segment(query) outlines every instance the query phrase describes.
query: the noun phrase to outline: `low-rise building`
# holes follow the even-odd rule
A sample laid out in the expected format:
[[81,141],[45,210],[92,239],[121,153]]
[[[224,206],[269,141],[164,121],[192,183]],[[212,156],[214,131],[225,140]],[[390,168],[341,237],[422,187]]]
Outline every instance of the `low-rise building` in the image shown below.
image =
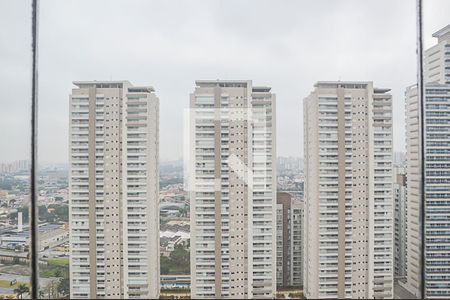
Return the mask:
[[[69,232],[66,226],[59,224],[40,224],[39,227],[38,238],[39,236],[39,252],[49,248],[57,246],[63,243],[68,241],[69,236]],[[0,248],[12,250],[21,247],[28,247],[29,243],[30,233],[28,227],[24,227],[23,231],[14,230],[3,232],[0,236]]]

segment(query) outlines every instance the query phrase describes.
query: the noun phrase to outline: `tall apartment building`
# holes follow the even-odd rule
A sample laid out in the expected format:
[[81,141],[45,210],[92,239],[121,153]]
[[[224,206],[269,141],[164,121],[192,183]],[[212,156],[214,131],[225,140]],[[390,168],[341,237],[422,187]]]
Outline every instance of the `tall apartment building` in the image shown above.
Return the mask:
[[303,212],[304,208],[303,201],[294,198],[290,193],[284,192],[278,192],[277,195],[277,280],[277,288],[295,287],[298,288],[303,285],[303,274],[302,270],[303,264],[303,221],[304,217]]
[[437,39],[437,44],[431,47],[425,51],[424,56],[424,81],[427,83],[435,82],[436,83],[446,84],[450,84],[450,70],[449,66],[450,62],[450,24],[445,27],[435,32],[432,36]]
[[206,80],[196,82],[195,90],[190,96],[190,121],[188,182],[191,212],[191,269],[192,283],[191,294],[193,298],[272,298],[276,290],[276,160],[275,95],[270,92],[270,87],[254,87],[251,81],[236,80],[236,81]]
[[[450,298],[450,218],[450,165],[449,161],[450,147],[450,85],[444,85],[436,83],[428,83],[425,88],[425,143],[421,142],[419,127],[419,107],[417,99],[417,90],[415,86],[408,88],[406,92],[407,110],[406,108],[407,120],[408,182],[407,197],[407,288],[418,297],[421,297],[422,279],[422,246],[425,248],[425,298]],[[421,175],[419,154],[422,146],[425,146],[425,209],[424,213],[425,245],[422,245],[422,225],[420,219],[422,198],[420,188]]]
[[69,146],[70,164],[69,189],[70,209],[70,298],[157,298],[159,294],[159,213],[158,204],[159,182],[159,101],[152,87],[134,87],[127,81],[83,81],[74,83],[75,87],[70,96],[70,139]]
[[406,275],[406,259],[407,237],[406,239],[407,231],[407,223],[406,219],[407,215],[407,202],[406,196],[407,192],[406,179],[406,172],[404,167],[400,166],[395,166],[394,169],[394,276],[403,279]]
[[393,298],[393,237],[392,152],[392,98],[388,89],[373,88],[373,82],[359,82],[323,81],[315,84],[315,89],[304,100],[304,118],[305,174],[306,178],[305,197],[305,245],[304,290],[307,298]]
[[[418,102],[416,85],[407,88],[405,93],[406,103],[407,179],[407,279],[406,285],[407,289],[420,298],[423,286],[425,298],[450,298],[450,220],[448,216],[450,212],[450,165],[449,161],[450,145],[450,24],[432,35],[438,39],[438,43],[424,52],[424,96],[424,117],[425,129],[424,133],[425,141],[421,140],[420,117],[421,109]],[[420,188],[421,176],[421,164],[420,153],[424,151],[425,170],[424,211],[422,211],[422,192]],[[424,214],[424,225],[420,221],[420,215]],[[424,258],[424,267],[422,263],[422,253]],[[424,280],[422,280],[422,271],[424,271]],[[425,237],[425,241],[422,240],[422,233]]]

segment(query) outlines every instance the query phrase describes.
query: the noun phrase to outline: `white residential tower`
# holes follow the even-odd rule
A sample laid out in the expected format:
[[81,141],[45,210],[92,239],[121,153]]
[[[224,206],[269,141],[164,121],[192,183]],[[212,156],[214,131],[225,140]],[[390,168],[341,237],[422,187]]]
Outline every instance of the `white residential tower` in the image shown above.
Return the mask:
[[107,298],[157,298],[159,294],[159,215],[158,202],[159,180],[158,152],[159,144],[159,101],[151,87],[135,87],[126,81],[88,81],[74,83],[75,87],[70,96],[70,136],[69,140],[70,166],[69,198],[70,206],[70,298],[84,299]]
[[305,252],[304,287],[306,298],[393,298],[393,243],[392,146],[392,98],[388,89],[373,88],[373,82],[359,82],[323,81],[315,84],[315,89],[304,100],[305,194]]
[[251,81],[238,80],[234,81],[210,80],[196,81],[195,91],[190,95],[188,158],[188,183],[191,208],[191,272],[192,280],[191,297],[196,298],[272,298],[276,289],[276,181],[275,95],[270,92],[270,87],[254,87]]

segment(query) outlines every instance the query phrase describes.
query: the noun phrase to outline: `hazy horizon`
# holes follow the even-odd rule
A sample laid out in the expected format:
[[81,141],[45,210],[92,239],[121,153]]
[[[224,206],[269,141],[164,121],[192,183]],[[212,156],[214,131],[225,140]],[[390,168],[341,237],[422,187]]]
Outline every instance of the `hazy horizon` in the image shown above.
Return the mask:
[[[73,2],[46,0],[40,4],[39,75],[39,158],[41,163],[64,163],[68,161],[68,144],[69,96],[75,80],[127,80],[136,85],[152,85],[160,99],[160,160],[174,160],[182,158],[183,111],[198,79],[249,79],[256,85],[270,86],[277,97],[277,156],[303,157],[302,99],[312,91],[314,82],[324,80],[348,80],[373,81],[376,87],[391,88],[394,101],[394,151],[404,151],[404,89],[416,81],[416,39],[415,2],[406,0],[396,1],[357,1],[353,0],[333,2],[323,0],[312,2],[287,1],[280,5],[270,1],[201,1],[179,2],[172,1],[94,2],[81,1]],[[23,1],[1,1],[0,6],[0,18],[5,25],[0,28],[3,44],[0,50],[2,105],[0,138],[3,142],[1,161],[8,162],[27,158],[29,146],[29,96],[31,55],[29,51],[31,6]],[[438,0],[424,2],[424,35],[426,48],[435,42],[430,34],[450,23],[450,19],[445,12],[450,11],[450,1]]]

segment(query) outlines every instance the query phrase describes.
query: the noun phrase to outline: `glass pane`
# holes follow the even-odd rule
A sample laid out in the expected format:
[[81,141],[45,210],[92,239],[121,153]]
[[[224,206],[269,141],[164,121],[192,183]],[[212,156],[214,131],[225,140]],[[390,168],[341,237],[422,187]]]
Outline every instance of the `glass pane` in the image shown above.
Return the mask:
[[[66,37],[61,36],[65,21],[50,17],[55,9],[60,9],[55,1],[40,1],[39,38],[39,166],[38,182],[39,196],[38,202],[39,210],[39,233],[40,237],[39,258],[40,262],[39,267],[40,293],[42,298],[53,299],[68,298],[70,294],[69,241],[69,200],[68,161],[68,124],[69,108],[68,94],[70,90],[70,81],[64,82],[65,75],[69,69],[69,60],[62,62],[61,59],[65,59],[67,50],[64,45],[68,45],[69,41]],[[54,42],[60,39],[60,43]]]
[[[190,296],[197,298],[300,296],[311,298],[388,298],[418,295],[420,279],[411,284],[407,270],[414,264],[419,275],[420,258],[409,250],[415,238],[420,243],[418,214],[409,207],[420,203],[407,195],[417,193],[420,176],[412,168],[418,166],[418,114],[414,85],[417,81],[415,1],[404,0],[284,2],[282,6],[270,1],[134,1],[130,2],[88,1],[67,2],[46,0],[41,3],[40,37],[39,188],[41,291],[44,298],[119,298]],[[429,0],[425,6],[425,49],[433,47],[432,33],[446,26],[447,2]],[[439,132],[430,160],[446,149],[445,133]],[[433,169],[439,169],[439,184],[447,186],[445,161],[433,162]],[[441,111],[437,113],[439,130],[446,130]],[[428,77],[437,76],[432,65],[427,72]]]
[[304,293],[307,298],[394,298],[394,279],[399,271],[395,269],[397,262],[393,254],[397,245],[394,239],[396,213],[394,201],[397,182],[392,180],[404,173],[404,89],[415,82],[416,74],[415,31],[415,1],[338,1],[327,7],[325,12],[306,17],[312,24],[304,28],[313,35],[303,45],[308,51],[310,59],[304,59],[304,69],[303,108],[305,193],[304,258]]
[[0,52],[0,89],[3,93],[0,97],[0,209],[0,297],[16,298],[22,296],[26,299],[30,286],[29,242],[29,237],[30,171],[30,124],[31,80],[31,4],[27,1],[1,1],[0,6],[0,39],[1,43]]
[[[417,297],[434,298],[448,298],[450,294],[450,271],[448,267],[449,257],[448,253],[450,242],[447,237],[450,229],[449,218],[450,213],[448,200],[450,196],[448,164],[448,157],[450,141],[449,137],[450,73],[450,19],[447,12],[450,8],[450,3],[446,1],[435,1],[423,0],[423,81],[422,102],[419,102],[420,89],[415,85],[408,87],[405,92],[407,124],[406,128],[407,144],[407,176],[408,184],[406,224],[407,232],[406,246],[407,252],[405,264],[406,274],[403,287]],[[417,130],[417,123],[421,124],[423,132]],[[425,186],[421,190],[421,182]]]

